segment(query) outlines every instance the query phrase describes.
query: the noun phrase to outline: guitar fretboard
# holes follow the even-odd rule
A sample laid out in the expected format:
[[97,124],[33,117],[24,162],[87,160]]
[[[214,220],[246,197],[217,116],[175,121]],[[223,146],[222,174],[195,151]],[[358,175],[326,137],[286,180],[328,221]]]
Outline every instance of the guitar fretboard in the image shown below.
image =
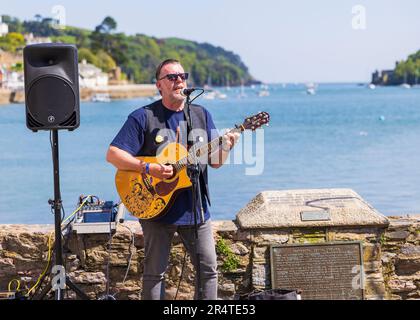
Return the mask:
[[[219,136],[218,138],[214,139],[210,142],[197,148],[194,144],[190,149],[187,156],[183,158],[176,162],[173,166],[177,171],[181,170],[189,164],[194,164],[197,158],[198,159],[204,155],[207,157],[220,147],[219,146],[223,144],[223,136]],[[238,127],[229,130],[228,132],[233,133],[242,133],[243,129],[242,127]]]

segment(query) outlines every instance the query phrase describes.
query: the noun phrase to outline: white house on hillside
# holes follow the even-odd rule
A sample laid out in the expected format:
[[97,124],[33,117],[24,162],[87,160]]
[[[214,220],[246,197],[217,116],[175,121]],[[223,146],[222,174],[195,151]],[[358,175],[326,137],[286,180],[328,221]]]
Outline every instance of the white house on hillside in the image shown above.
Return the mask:
[[93,65],[86,62],[84,59],[79,65],[79,81],[80,87],[92,88],[100,86],[107,86],[109,78],[108,79],[108,74],[104,73],[101,69]]
[[26,45],[38,44],[43,43],[50,43],[52,42],[51,38],[47,37],[36,37],[32,34],[34,33],[28,33],[30,34],[25,34],[24,37]]
[[0,36],[4,36],[8,34],[8,26],[7,24],[2,22],[1,15],[0,17]]
[[6,72],[3,76],[2,82],[2,86],[3,88],[15,91],[18,90],[23,90],[24,88],[24,74],[21,72],[12,72],[8,73]]
[[3,82],[7,81],[6,80],[6,70],[0,66],[0,88],[4,87],[3,86]]

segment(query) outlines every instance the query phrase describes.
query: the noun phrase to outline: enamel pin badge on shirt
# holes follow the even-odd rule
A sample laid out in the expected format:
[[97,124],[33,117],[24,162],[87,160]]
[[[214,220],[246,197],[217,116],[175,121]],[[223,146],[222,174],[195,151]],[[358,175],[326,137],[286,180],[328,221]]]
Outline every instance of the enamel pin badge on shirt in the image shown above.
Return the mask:
[[158,135],[155,137],[155,142],[159,144],[163,142],[164,140],[164,138],[162,136]]

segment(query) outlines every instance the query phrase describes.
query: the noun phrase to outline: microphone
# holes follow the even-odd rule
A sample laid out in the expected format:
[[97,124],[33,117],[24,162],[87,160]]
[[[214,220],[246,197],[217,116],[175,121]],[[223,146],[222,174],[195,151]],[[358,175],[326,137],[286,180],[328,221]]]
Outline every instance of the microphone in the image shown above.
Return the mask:
[[181,95],[185,97],[187,97],[191,95],[194,91],[199,90],[196,88],[184,88],[186,89],[181,89],[180,92]]

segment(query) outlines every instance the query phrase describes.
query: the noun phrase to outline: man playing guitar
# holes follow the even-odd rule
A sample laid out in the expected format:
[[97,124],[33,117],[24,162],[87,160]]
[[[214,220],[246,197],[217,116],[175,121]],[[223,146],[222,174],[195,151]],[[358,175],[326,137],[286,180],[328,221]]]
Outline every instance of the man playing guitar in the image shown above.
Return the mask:
[[[200,267],[201,291],[203,299],[217,299],[217,265],[215,247],[211,225],[209,207],[210,203],[207,176],[207,164],[201,164],[199,179],[202,197],[201,201],[196,201],[197,205],[202,205],[197,212],[203,212],[204,221],[198,221],[198,239],[195,245],[194,212],[192,208],[192,193],[191,188],[186,188],[179,192],[163,215],[155,219],[140,219],[144,237],[145,254],[144,263],[142,299],[148,300],[165,298],[164,274],[167,268],[172,239],[176,231],[178,233],[190,255],[196,271],[197,263],[194,249],[198,250],[200,257]],[[162,180],[171,179],[176,172],[172,164],[151,163],[138,158],[138,156],[156,156],[159,148],[172,137],[166,137],[167,141],[159,133],[161,129],[170,129],[177,133],[174,139],[179,140],[180,136],[186,138],[186,134],[179,134],[186,131],[186,119],[183,111],[185,104],[185,98],[180,92],[187,87],[186,81],[188,77],[179,61],[172,59],[163,61],[156,69],[156,85],[163,99],[132,112],[108,149],[106,159],[119,170],[140,173]],[[205,140],[209,141],[215,139],[215,126],[209,112],[203,107],[196,105],[191,105],[190,110],[193,121],[193,129],[201,129],[208,134]],[[241,135],[237,132],[228,132],[223,137],[223,143],[208,158],[208,164],[213,168],[220,168],[226,160],[230,151]],[[195,298],[198,298],[198,283],[196,283]],[[186,146],[186,139],[181,139],[180,143]],[[159,197],[161,206],[165,202]]]

